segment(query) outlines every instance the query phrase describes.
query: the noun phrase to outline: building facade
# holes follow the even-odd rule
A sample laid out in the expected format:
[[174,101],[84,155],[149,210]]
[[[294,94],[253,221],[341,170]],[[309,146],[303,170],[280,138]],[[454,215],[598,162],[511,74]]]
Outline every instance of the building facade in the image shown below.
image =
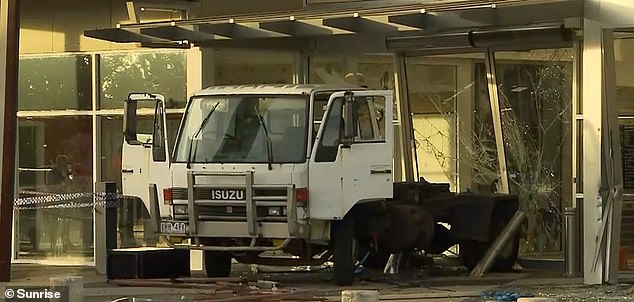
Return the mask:
[[[412,127],[397,122],[397,130],[410,134],[398,144],[406,156],[395,161],[400,179],[449,183],[455,192],[508,190],[521,196],[529,215],[522,252],[525,256],[562,254],[562,223],[564,207],[583,207],[585,250],[595,250],[598,246],[592,239],[600,235],[603,213],[609,208],[608,196],[596,207],[606,177],[587,171],[601,171],[603,132],[606,108],[616,108],[622,133],[628,134],[634,112],[634,77],[632,73],[634,42],[628,28],[634,25],[634,5],[608,0],[564,1],[505,0],[389,1],[291,0],[257,1],[238,0],[162,1],[47,1],[21,0],[17,165],[17,196],[24,201],[39,195],[96,192],[99,182],[110,181],[121,183],[121,158],[123,101],[130,91],[156,92],[166,95],[171,144],[189,94],[211,85],[254,83],[317,83],[358,85],[374,89],[394,89],[399,103],[408,105],[412,113]],[[15,211],[14,262],[94,264],[94,215],[90,199],[73,208],[21,208]],[[120,203],[120,246],[138,246],[144,243],[139,231],[148,214],[133,201]],[[633,245],[625,209],[622,223],[622,245]],[[623,171],[628,199],[627,167]],[[593,269],[592,281],[603,274]],[[146,126],[151,128],[151,115]]]

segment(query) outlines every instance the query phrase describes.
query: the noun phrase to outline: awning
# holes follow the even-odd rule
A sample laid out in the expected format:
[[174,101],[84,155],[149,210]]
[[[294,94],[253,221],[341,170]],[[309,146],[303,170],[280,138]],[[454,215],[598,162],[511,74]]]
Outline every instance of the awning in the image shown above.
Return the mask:
[[[230,45],[234,42],[274,39],[288,40],[305,39],[320,37],[353,35],[366,36],[395,37],[422,35],[456,30],[457,29],[482,30],[501,27],[533,25],[548,22],[563,24],[567,19],[583,17],[583,1],[571,0],[499,0],[482,4],[483,1],[434,1],[433,4],[422,2],[414,4],[370,7],[330,10],[328,8],[266,14],[199,18],[160,22],[122,24],[112,28],[88,30],[84,31],[85,36],[118,43],[139,43],[143,46],[154,47],[188,47],[192,44],[213,46],[217,44]],[[451,33],[445,37],[445,43],[461,45],[465,43],[465,37]],[[491,32],[478,32],[477,35],[483,37],[502,34]],[[393,40],[392,45],[402,43],[409,38],[403,40]],[[483,39],[477,43],[488,43]],[[470,32],[471,38],[477,32]]]

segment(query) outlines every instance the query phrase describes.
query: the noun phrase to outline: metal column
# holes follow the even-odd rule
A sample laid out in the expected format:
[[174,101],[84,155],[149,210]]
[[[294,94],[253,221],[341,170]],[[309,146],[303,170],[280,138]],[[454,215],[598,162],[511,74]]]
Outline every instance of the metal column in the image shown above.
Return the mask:
[[396,100],[398,104],[397,108],[401,131],[401,134],[398,138],[402,147],[401,150],[403,156],[405,180],[407,182],[418,181],[414,179],[413,156],[414,148],[413,139],[414,141],[412,119],[410,111],[409,101],[407,91],[408,93],[405,58],[402,54],[395,54],[395,74]]
[[564,211],[564,230],[565,246],[565,275],[571,277],[577,276],[579,272],[579,249],[578,222],[578,212],[576,207],[566,207]]
[[583,260],[584,256],[583,243],[583,229],[582,225],[583,219],[583,188],[579,185],[581,181],[580,173],[579,154],[580,134],[579,130],[583,127],[583,116],[580,112],[581,104],[580,105],[581,93],[581,78],[583,51],[583,42],[578,38],[573,45],[573,79],[571,120],[572,122],[571,126],[572,146],[571,150],[572,160],[572,167],[571,180],[572,178],[571,195],[572,206],[576,209],[576,237],[578,252],[576,266],[579,273],[583,273]]
[[0,254],[0,282],[10,282],[11,269],[12,233],[15,169],[16,123],[19,45],[19,9],[17,0],[0,0],[0,65],[2,69],[0,75],[0,122],[3,126],[3,131],[0,131],[0,140],[2,144],[1,168],[0,207]]
[[501,182],[501,193],[509,193],[509,189],[507,167],[503,137],[503,132],[497,84],[495,61],[494,52],[488,48],[485,54],[485,59],[487,74],[488,90],[493,124],[498,158],[499,170],[499,175]]

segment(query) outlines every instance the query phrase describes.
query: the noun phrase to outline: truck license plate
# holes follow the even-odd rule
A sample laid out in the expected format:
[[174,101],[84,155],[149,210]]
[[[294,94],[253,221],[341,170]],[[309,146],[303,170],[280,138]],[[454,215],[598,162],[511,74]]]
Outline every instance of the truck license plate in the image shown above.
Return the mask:
[[188,223],[186,222],[178,222],[166,221],[162,221],[160,224],[160,233],[169,234],[179,234],[183,235],[187,234],[189,229],[188,227]]

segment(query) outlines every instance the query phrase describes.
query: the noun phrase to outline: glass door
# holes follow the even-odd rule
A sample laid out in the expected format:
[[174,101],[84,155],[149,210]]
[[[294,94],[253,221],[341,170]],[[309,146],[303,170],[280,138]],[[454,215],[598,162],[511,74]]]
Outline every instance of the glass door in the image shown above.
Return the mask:
[[18,118],[18,194],[20,205],[16,217],[16,259],[36,260],[42,263],[71,264],[83,264],[93,260],[93,236],[92,189],[92,116],[64,117]]

